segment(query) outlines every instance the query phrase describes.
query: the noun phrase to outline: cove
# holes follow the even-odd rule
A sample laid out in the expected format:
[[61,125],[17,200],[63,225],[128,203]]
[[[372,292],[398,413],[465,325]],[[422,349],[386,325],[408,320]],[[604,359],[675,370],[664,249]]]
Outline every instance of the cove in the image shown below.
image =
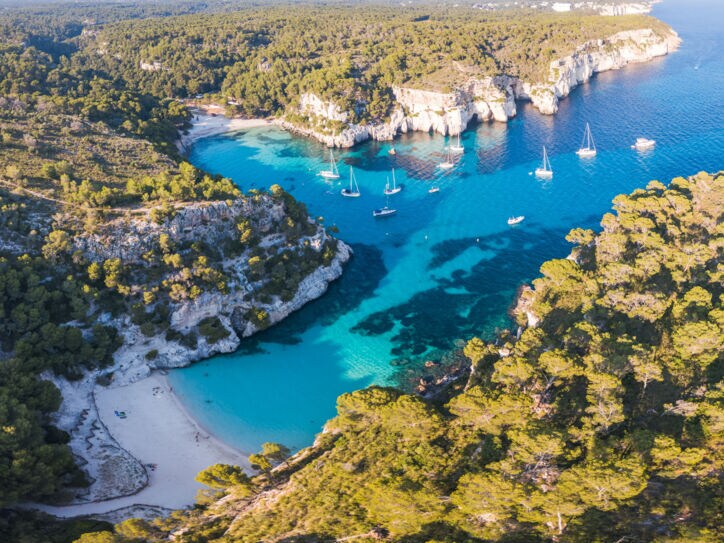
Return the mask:
[[[322,297],[273,328],[243,342],[238,353],[213,358],[170,373],[169,378],[188,411],[218,437],[244,451],[253,453],[265,441],[279,441],[295,449],[307,446],[334,412],[337,395],[371,385],[408,385],[425,373],[424,362],[439,359],[474,335],[490,339],[498,328],[510,326],[507,315],[518,287],[536,277],[541,262],[569,254],[564,237],[572,227],[597,228],[601,215],[610,209],[612,197],[644,186],[651,178],[667,182],[674,176],[721,170],[724,153],[724,117],[720,109],[724,82],[724,37],[719,30],[724,7],[714,0],[667,1],[657,6],[653,14],[673,26],[685,41],[674,55],[601,75],[573,91],[553,117],[543,116],[527,105],[518,103],[518,116],[507,124],[480,124],[462,133],[465,150],[454,169],[442,172],[437,166],[445,157],[446,138],[417,133],[395,140],[396,156],[387,154],[392,143],[371,142],[336,153],[342,178],[330,184],[319,177],[327,150],[321,145],[275,128],[259,128],[198,141],[189,158],[196,166],[230,177],[244,190],[279,184],[308,206],[309,214],[339,228],[338,237],[351,245],[356,253],[342,278]],[[372,210],[385,205],[383,187],[392,167],[405,190],[389,199],[398,215],[384,219],[372,218]],[[581,160],[576,155],[586,122],[590,123],[599,151],[595,159]],[[530,174],[539,164],[543,144],[547,147],[555,174],[551,181],[540,181]],[[339,191],[348,183],[349,166],[353,167],[363,196],[355,199],[342,198]],[[638,135],[656,139],[656,149],[642,154],[629,148]],[[505,221],[512,215],[526,215],[525,222],[510,228]],[[441,188],[437,194],[427,192],[433,185]]]

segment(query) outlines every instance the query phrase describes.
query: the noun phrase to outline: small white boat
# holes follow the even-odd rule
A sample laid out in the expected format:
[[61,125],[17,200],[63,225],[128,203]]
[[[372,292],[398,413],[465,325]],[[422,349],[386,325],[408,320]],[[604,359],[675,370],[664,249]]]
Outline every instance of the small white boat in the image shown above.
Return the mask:
[[381,208],[372,211],[373,217],[386,217],[394,214],[398,211],[389,207],[389,195],[385,206]]
[[549,179],[553,177],[553,173],[547,153],[545,146],[543,146],[543,160],[542,165],[535,170],[535,176],[539,178],[545,179]]
[[343,188],[341,191],[342,196],[349,197],[359,197],[361,194],[356,180],[353,173],[353,169],[354,168],[350,167],[350,183],[349,188]]
[[376,217],[386,217],[391,215],[396,214],[397,210],[385,206],[385,207],[374,210],[373,211],[373,216]]
[[448,151],[446,159],[438,165],[439,168],[445,170],[452,169],[455,165],[452,158],[451,150],[448,147]]
[[397,154],[395,148],[393,147],[389,149],[388,152],[389,155],[395,155]]
[[514,216],[509,218],[508,217],[507,224],[510,225],[514,225],[519,223],[523,221],[525,218],[524,216]]
[[326,179],[339,179],[340,176],[332,150],[330,148],[330,166],[328,170],[319,171],[319,175]]
[[387,183],[384,190],[384,194],[389,196],[401,192],[405,185],[396,185],[396,181],[395,176],[394,169],[392,169],[392,187],[389,183],[389,177]]
[[582,143],[580,149],[575,153],[581,158],[591,158],[596,156],[597,152],[594,140],[591,131],[590,126],[587,122]]
[[657,142],[655,140],[649,139],[642,137],[638,137],[634,145],[631,146],[632,149],[641,150],[645,150],[653,148]]
[[449,146],[449,150],[453,153],[460,153],[464,152],[464,146],[461,144],[460,133],[458,133],[457,138],[457,143]]
[[428,190],[428,193],[432,194],[437,193],[440,191],[439,187],[433,187]]

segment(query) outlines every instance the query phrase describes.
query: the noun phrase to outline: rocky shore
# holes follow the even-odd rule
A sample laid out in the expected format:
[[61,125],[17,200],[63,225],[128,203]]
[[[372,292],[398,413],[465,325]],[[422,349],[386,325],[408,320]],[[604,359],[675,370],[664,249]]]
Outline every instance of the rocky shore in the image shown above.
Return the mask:
[[[226,258],[221,265],[230,278],[229,292],[207,291],[197,298],[171,303],[170,324],[174,330],[182,334],[196,331],[200,322],[210,317],[217,318],[229,335],[214,342],[199,334],[193,347],[176,340],[170,340],[164,332],[149,337],[127,314],[115,317],[105,312],[97,317],[97,322],[117,328],[124,344],[115,352],[113,365],[100,371],[87,373],[81,380],[71,382],[48,374],[43,377],[54,382],[62,392],[63,404],[54,416],[54,425],[70,434],[70,447],[91,484],[70,497],[69,508],[43,508],[58,515],[93,513],[108,508],[91,504],[110,500],[120,508],[138,504],[133,497],[150,484],[148,467],[119,443],[109,426],[117,422],[107,405],[105,415],[96,400],[113,390],[147,379],[153,371],[183,367],[216,354],[234,352],[239,346],[241,339],[257,332],[262,327],[248,318],[249,309],[262,310],[268,315],[263,327],[271,326],[325,293],[329,284],[341,276],[344,264],[351,256],[352,250],[342,241],[331,240],[322,226],[316,226],[314,234],[297,239],[298,247],[310,247],[320,252],[333,241],[337,251],[329,263],[318,267],[301,279],[293,297],[285,301],[276,295],[266,300],[255,299],[257,284],[248,279],[248,254]],[[102,231],[76,237],[75,246],[92,262],[118,257],[129,263],[139,262],[143,254],[150,250],[162,232],[173,242],[183,244],[191,238],[213,245],[234,234],[233,222],[240,214],[253,220],[261,244],[269,251],[295,250],[288,239],[273,228],[274,223],[284,218],[284,210],[273,199],[261,196],[255,199],[243,198],[236,201],[190,204],[178,209],[172,219],[163,224],[143,219],[123,219]],[[216,457],[207,452],[203,460],[206,464],[225,461],[229,454]],[[134,428],[142,442],[148,425],[141,423]],[[192,500],[185,504],[152,503],[143,505],[178,507],[191,504]],[[171,435],[165,447],[176,448]],[[193,487],[193,472],[184,475]],[[189,423],[178,422],[178,428],[187,428]],[[239,458],[234,457],[236,464],[243,463]]]
[[[333,103],[321,100],[318,96],[308,93],[301,96],[297,114],[308,120],[303,124],[281,120],[279,124],[293,132],[317,139],[328,146],[346,148],[370,139],[382,141],[391,140],[398,135],[412,131],[434,132],[442,135],[459,134],[472,120],[506,122],[517,114],[516,101],[530,101],[542,114],[556,114],[560,100],[568,95],[573,88],[590,80],[595,73],[618,69],[631,64],[645,62],[666,55],[678,48],[681,40],[673,30],[663,36],[650,28],[621,32],[604,39],[589,41],[578,47],[572,54],[551,62],[547,82],[535,84],[505,75],[478,79],[474,78],[447,93],[404,87],[394,87],[395,106],[389,120],[383,123],[354,124],[348,121],[351,115]],[[314,127],[329,121],[348,126],[340,131],[320,130]]]

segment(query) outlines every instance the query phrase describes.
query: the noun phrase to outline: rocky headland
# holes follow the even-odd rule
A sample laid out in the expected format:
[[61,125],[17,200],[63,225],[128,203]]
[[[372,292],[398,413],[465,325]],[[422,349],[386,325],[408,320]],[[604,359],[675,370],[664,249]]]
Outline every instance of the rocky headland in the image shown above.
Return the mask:
[[[484,78],[472,78],[448,92],[442,92],[406,87],[392,87],[395,100],[392,113],[387,121],[379,123],[356,124],[350,121],[351,114],[335,104],[310,93],[302,94],[293,121],[281,119],[280,124],[290,130],[316,139],[331,147],[345,148],[370,139],[382,141],[391,140],[397,135],[413,131],[433,132],[445,135],[461,133],[472,120],[506,122],[517,114],[516,101],[530,101],[542,114],[556,114],[560,100],[568,95],[573,88],[591,79],[595,73],[618,69],[631,64],[645,62],[666,55],[679,47],[680,39],[672,29],[664,33],[647,28],[620,32],[605,39],[593,40],[582,44],[571,54],[551,62],[547,80],[539,84],[504,75]],[[345,127],[339,131],[325,128],[331,122]]]
[[[95,397],[102,389],[127,385],[148,377],[152,371],[183,367],[216,354],[236,351],[242,339],[278,322],[326,292],[329,283],[341,276],[344,263],[351,257],[351,249],[342,242],[330,237],[322,226],[307,218],[303,228],[291,235],[280,229],[289,217],[289,200],[261,193],[231,201],[202,202],[178,206],[173,217],[159,222],[146,215],[119,218],[90,233],[81,233],[74,238],[74,246],[90,263],[118,259],[141,270],[147,265],[148,255],[159,250],[159,244],[172,245],[179,249],[194,242],[213,247],[222,247],[239,235],[237,226],[242,219],[254,233],[255,243],[233,254],[223,254],[215,265],[226,277],[226,288],[222,291],[207,289],[199,295],[180,300],[167,300],[169,327],[152,333],[127,312],[114,316],[109,311],[96,314],[96,322],[115,327],[124,343],[115,353],[112,366],[86,374],[81,380],[71,381],[47,373],[44,377],[54,382],[62,392],[63,402],[53,422],[70,435],[70,447],[91,483],[88,488],[77,491],[69,500],[69,504],[81,504],[134,495],[148,484],[149,475],[146,467],[118,443],[99,416]],[[292,296],[270,294],[267,278],[251,272],[251,254],[259,255],[261,250],[267,259],[285,252],[295,258],[320,263],[301,277]],[[224,329],[211,339],[200,331],[200,325],[212,319]],[[173,279],[179,272],[170,269],[164,277]]]

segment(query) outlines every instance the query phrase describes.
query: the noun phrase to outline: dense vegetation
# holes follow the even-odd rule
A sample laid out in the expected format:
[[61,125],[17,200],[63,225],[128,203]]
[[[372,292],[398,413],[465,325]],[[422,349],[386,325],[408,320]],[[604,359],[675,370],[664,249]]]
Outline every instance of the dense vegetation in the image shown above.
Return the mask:
[[[27,532],[25,540],[74,540],[79,530],[54,529],[33,535],[29,530],[35,516],[7,513],[3,508],[27,500],[55,500],[63,497],[65,489],[88,484],[67,447],[69,436],[51,424],[51,415],[61,404],[60,392],[47,378],[80,379],[90,370],[108,367],[121,340],[115,319],[127,314],[145,336],[159,335],[193,349],[200,336],[211,344],[231,334],[217,319],[209,319],[187,334],[169,327],[172,306],[207,292],[227,293],[236,286],[224,266],[226,258],[237,258],[235,272],[248,267],[250,290],[263,304],[277,297],[292,299],[301,280],[320,264],[330,263],[337,245],[330,238],[316,251],[304,239],[318,231],[318,225],[309,221],[306,208],[277,186],[271,193],[254,192],[246,195],[229,180],[207,174],[180,160],[174,142],[190,115],[183,104],[167,96],[139,90],[134,82],[84,64],[73,41],[88,26],[123,18],[175,14],[204,8],[198,4],[163,8],[150,3],[138,6],[108,4],[86,12],[82,6],[63,10],[51,5],[0,11],[0,541]],[[212,205],[238,210],[230,225],[218,225],[227,234],[219,247],[195,238],[193,228],[187,235],[172,237],[163,232],[179,213]],[[146,228],[148,250],[136,260],[110,254],[133,228]],[[258,307],[250,317],[260,328],[267,324],[267,315]],[[276,235],[285,246],[257,245],[269,235]],[[264,215],[273,208],[276,212],[273,221]],[[96,251],[91,255],[88,239],[95,242]],[[109,326],[96,324],[101,315]]]
[[391,86],[401,84],[446,89],[473,76],[512,75],[534,82],[546,79],[550,61],[572,52],[576,45],[593,38],[602,38],[624,29],[650,27],[662,31],[666,26],[650,17],[602,17],[590,15],[540,13],[534,10],[489,12],[463,7],[384,7],[377,5],[327,6],[267,7],[220,14],[202,14],[110,24],[77,40],[84,65],[124,77],[146,92],[163,96],[189,97],[201,93],[219,93],[239,111],[249,115],[281,114],[297,101],[302,92],[313,92],[342,106],[359,120],[385,118],[391,104]]
[[200,477],[213,487],[227,486],[226,497],[161,521],[124,523],[114,533],[86,534],[79,542],[163,541],[171,531],[178,542],[338,541],[346,538],[367,541],[384,538],[402,542],[463,541],[605,541],[712,542],[721,538],[724,389],[721,366],[724,362],[724,173],[674,179],[668,188],[656,181],[614,201],[615,214],[604,215],[601,233],[575,228],[567,238],[575,245],[571,257],[544,263],[532,289],[522,295],[515,313],[523,329],[519,337],[503,334],[494,345],[473,338],[464,349],[474,371],[444,402],[431,402],[390,389],[373,388],[343,395],[338,399],[338,413],[316,445],[277,467],[249,480],[230,467],[216,466]]

